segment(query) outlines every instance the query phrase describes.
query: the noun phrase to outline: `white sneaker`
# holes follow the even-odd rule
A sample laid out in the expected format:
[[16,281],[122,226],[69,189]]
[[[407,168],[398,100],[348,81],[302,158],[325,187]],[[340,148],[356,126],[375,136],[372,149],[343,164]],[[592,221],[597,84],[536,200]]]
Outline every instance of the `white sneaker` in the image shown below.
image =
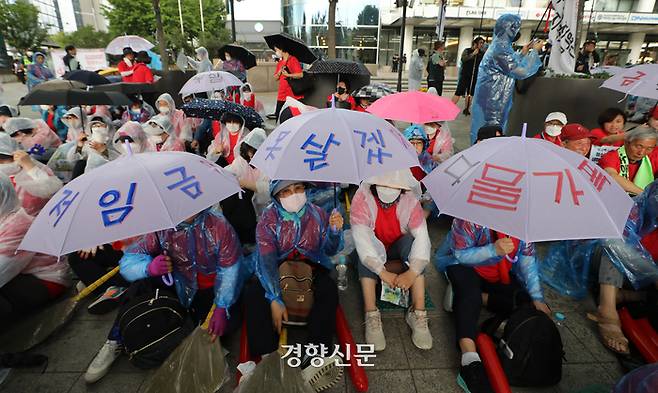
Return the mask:
[[314,366],[312,363],[306,367],[301,371],[302,377],[314,390],[315,392],[319,392],[331,388],[339,381],[343,374],[343,368],[337,365],[342,359],[337,355],[333,356],[325,357],[319,367]]
[[443,307],[446,312],[453,312],[454,294],[451,283],[448,279],[447,284],[443,300]]
[[386,342],[382,326],[381,315],[378,309],[370,312],[366,312],[365,317],[365,339],[366,343],[374,345],[374,351],[383,351],[386,347]]
[[410,309],[406,316],[406,321],[412,330],[412,341],[417,348],[424,350],[428,350],[432,348],[433,340],[429,330],[428,323],[427,312],[425,311],[414,310]]
[[87,383],[93,383],[104,377],[108,372],[112,364],[121,354],[121,349],[119,344],[117,341],[107,340],[90,364],[84,377]]
[[86,287],[86,286],[82,281],[78,281],[76,285],[76,289],[77,293],[79,293],[83,291]]

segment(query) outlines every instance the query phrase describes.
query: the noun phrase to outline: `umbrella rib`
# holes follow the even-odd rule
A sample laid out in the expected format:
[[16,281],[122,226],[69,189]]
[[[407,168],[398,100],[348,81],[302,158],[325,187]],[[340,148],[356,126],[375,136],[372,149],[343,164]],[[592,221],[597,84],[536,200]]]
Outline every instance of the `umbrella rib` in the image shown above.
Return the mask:
[[[140,167],[144,170],[148,179],[156,190],[159,189],[159,188],[153,179],[150,173],[144,165],[135,158],[135,162],[137,162]],[[173,219],[171,215],[166,207],[166,205],[159,192],[156,193],[156,194],[161,203],[164,208],[163,210],[164,210],[169,218],[169,222],[173,224]],[[174,227],[179,223],[176,223],[171,226]]]
[[[69,225],[64,236],[63,241],[59,249],[58,255],[58,259],[62,254],[62,252],[66,243],[66,239],[67,239],[69,234],[72,227],[72,225]],[[78,212],[77,208],[76,210],[73,211],[71,219],[71,223],[73,223],[76,216]],[[87,186],[84,190],[84,194],[82,195],[86,194],[89,189],[91,185],[92,181],[88,182]],[[76,250],[71,250],[74,251]]]
[[[355,184],[359,184],[362,179],[362,173],[360,173],[361,170],[355,150],[356,150],[355,145],[354,139],[352,137],[351,133],[348,132],[349,136],[349,140],[351,145],[351,149],[350,150],[356,167],[358,172],[357,173],[356,183],[352,183]],[[346,126],[348,130],[352,128],[353,127],[350,127],[345,119],[339,116],[338,116],[341,122]],[[333,109],[336,110],[338,109]]]
[[522,135],[521,139],[526,159],[525,161],[527,182],[528,187],[527,188],[527,204],[526,208],[528,213],[526,216],[526,219],[524,223],[524,231],[525,239],[529,238],[528,230],[530,221],[530,214],[532,214],[532,210],[530,209],[531,193],[531,180],[532,176],[530,176],[529,172],[528,148],[527,144],[528,138]]

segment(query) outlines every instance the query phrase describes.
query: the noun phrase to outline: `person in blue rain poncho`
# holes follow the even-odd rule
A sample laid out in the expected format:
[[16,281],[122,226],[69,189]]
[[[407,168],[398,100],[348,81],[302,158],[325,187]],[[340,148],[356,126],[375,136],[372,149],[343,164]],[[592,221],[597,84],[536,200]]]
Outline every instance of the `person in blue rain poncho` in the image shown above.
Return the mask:
[[[213,340],[239,327],[240,323],[238,301],[244,278],[243,269],[246,268],[241,246],[235,231],[220,213],[210,208],[186,220],[173,229],[158,231],[144,236],[134,244],[128,247],[119,263],[121,275],[128,281],[132,283],[123,299],[134,298],[145,286],[150,289],[156,287],[164,288],[160,277],[172,273],[175,290],[182,305],[190,311],[190,315],[195,323],[203,323],[214,303],[215,308],[209,320],[208,332]],[[118,323],[124,309],[120,311],[106,342],[91,363],[85,375],[85,380],[90,383],[97,381],[107,374],[112,363],[118,357],[121,339],[118,329]]]
[[603,344],[612,351],[623,354],[629,354],[628,340],[622,332],[617,308],[618,301],[638,300],[638,292],[622,291],[625,281],[629,282],[636,290],[653,285],[658,286],[658,267],[645,247],[647,241],[656,242],[655,233],[658,228],[658,182],[654,182],[645,188],[644,192],[635,198],[635,204],[630,213],[624,229],[623,239],[607,239],[553,242],[541,264],[541,275],[544,282],[564,295],[580,298],[586,297],[590,278],[594,278],[599,286],[599,303],[597,314],[588,316],[597,322]]
[[535,74],[541,66],[541,61],[538,55],[538,51],[543,45],[541,41],[532,41],[524,46],[520,52],[515,52],[511,44],[520,36],[521,19],[518,15],[504,14],[497,19],[494,29],[494,39],[485,54],[479,68],[473,106],[473,117],[471,127],[471,143],[475,142],[478,130],[485,125],[500,125],[505,130],[509,112],[512,107],[515,79],[525,79]]
[[483,304],[490,310],[499,314],[508,315],[519,305],[532,303],[535,308],[550,315],[550,310],[544,301],[535,253],[535,245],[521,241],[473,223],[458,219],[454,219],[450,233],[437,251],[435,262],[437,269],[447,274],[454,296],[452,308],[454,312],[458,344],[462,353],[460,370],[457,381],[460,386],[469,392],[492,392],[481,360],[476,350],[475,339],[477,334],[480,309]]
[[271,182],[270,191],[272,202],[261,214],[256,231],[257,248],[254,257],[254,267],[258,281],[246,286],[245,295],[247,330],[250,351],[253,356],[268,354],[277,350],[282,324],[289,320],[288,309],[291,305],[284,303],[280,282],[279,267],[285,262],[310,264],[313,271],[313,305],[307,318],[308,344],[323,345],[333,353],[332,339],[335,331],[335,315],[338,302],[338,293],[336,284],[330,276],[330,270],[334,268],[329,257],[337,254],[343,247],[343,217],[335,211],[330,215],[320,208],[307,200],[306,184],[301,182],[280,180]]
[[[419,182],[434,169],[438,166],[438,162],[436,162],[428,150],[430,142],[428,137],[424,130],[424,126],[413,124],[404,130],[404,137],[415,147],[418,154],[418,159],[421,166],[418,166],[411,168],[411,172],[415,179]],[[425,192],[422,197],[421,202],[427,216],[431,215],[436,217],[440,214],[438,208],[429,195],[429,193]]]

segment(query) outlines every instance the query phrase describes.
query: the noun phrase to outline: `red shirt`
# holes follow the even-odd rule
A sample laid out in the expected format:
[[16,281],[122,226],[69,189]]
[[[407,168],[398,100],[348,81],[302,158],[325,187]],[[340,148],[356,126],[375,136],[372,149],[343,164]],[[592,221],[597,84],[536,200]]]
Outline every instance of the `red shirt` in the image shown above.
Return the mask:
[[48,114],[46,122],[50,129],[54,131],[57,131],[56,128],[54,121],[54,113],[50,112],[48,112]]
[[[621,160],[619,156],[617,151],[610,151],[602,156],[598,163],[600,167],[604,168],[613,168],[619,173],[621,169]],[[654,175],[658,174],[658,149],[654,149],[648,156],[651,162],[652,168],[654,172]],[[629,161],[629,166],[628,170],[629,174],[629,180],[633,181],[634,178],[640,166],[641,161],[633,163]]]
[[214,139],[221,130],[221,125],[220,121],[216,120],[213,120],[211,124],[212,126],[213,139]]
[[234,156],[234,149],[238,142],[240,135],[239,133],[232,134],[229,132],[230,153],[227,157],[227,161],[230,165],[232,163],[235,157]]
[[[357,106],[354,98],[350,95],[349,95],[347,99],[348,100],[342,101],[348,103],[350,106],[349,110],[356,110]],[[331,95],[328,95],[327,100],[328,103],[331,103],[332,101],[333,94],[329,94]],[[336,107],[338,107],[338,100],[336,100]],[[362,109],[364,108],[360,108],[363,110],[361,111],[366,111]]]
[[[509,284],[511,281],[509,272],[512,267],[512,262],[505,257],[502,257],[500,261],[496,264],[481,266],[476,266],[475,269],[479,276],[489,282],[494,283],[500,282],[503,284]],[[511,238],[515,247],[513,252],[507,255],[513,260],[518,255],[520,240],[515,238]],[[507,235],[492,231],[492,238],[496,240],[501,239]]]
[[377,219],[376,217],[374,232],[376,237],[382,242],[386,249],[387,249],[403,236],[400,227],[400,223],[397,216],[397,203],[385,209],[377,198],[378,197],[374,197],[377,205]]
[[[286,97],[290,96],[296,99],[300,99],[303,98],[303,94],[298,96],[294,94],[290,85],[285,77],[280,76],[279,81],[278,93],[277,97],[277,101],[285,101]],[[287,60],[280,60],[277,64],[276,72],[280,71],[286,65],[289,74],[297,74],[302,72],[303,70],[300,63],[294,56],[290,55]]]
[[560,137],[558,136],[554,137],[548,136],[545,132],[541,132],[541,133],[534,136],[533,138],[546,140],[558,146],[562,147],[562,141]]
[[590,137],[593,145],[601,146],[606,145],[620,147],[624,145],[624,141],[622,140],[618,141],[614,143],[601,143],[601,139],[612,135],[606,132],[600,128],[595,128],[597,129],[592,129],[590,133]]
[[364,108],[360,105],[357,105],[352,109],[359,112],[366,112],[366,109]]
[[132,83],[153,83],[153,75],[151,69],[145,64],[141,63],[137,63],[134,67],[132,78]]
[[209,274],[207,275],[197,272],[197,285],[199,290],[207,289],[210,288],[214,287],[216,275],[216,273]]
[[[135,66],[135,64],[131,65],[133,66],[128,66],[123,59],[118,63],[117,67],[120,73],[121,73],[134,70]],[[133,82],[133,74],[126,76],[122,76],[122,81],[125,82]]]

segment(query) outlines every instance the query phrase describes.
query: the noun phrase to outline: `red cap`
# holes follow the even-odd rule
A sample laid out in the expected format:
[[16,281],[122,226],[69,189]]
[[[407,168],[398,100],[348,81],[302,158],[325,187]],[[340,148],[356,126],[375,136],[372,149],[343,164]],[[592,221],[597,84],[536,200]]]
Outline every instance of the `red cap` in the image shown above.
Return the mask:
[[655,105],[651,113],[651,117],[654,119],[658,120],[658,105]]
[[580,124],[575,123],[571,123],[564,126],[561,131],[560,138],[564,141],[571,141],[578,140],[590,137],[590,130]]

